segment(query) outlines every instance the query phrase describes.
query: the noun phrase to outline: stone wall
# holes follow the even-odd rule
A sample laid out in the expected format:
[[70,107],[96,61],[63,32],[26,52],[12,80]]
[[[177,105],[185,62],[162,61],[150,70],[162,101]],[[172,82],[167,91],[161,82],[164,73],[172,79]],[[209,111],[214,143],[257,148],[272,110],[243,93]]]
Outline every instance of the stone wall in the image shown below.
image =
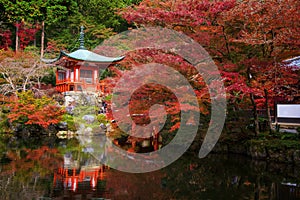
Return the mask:
[[66,107],[73,104],[86,105],[92,105],[99,104],[100,100],[101,102],[100,93],[90,92],[82,92],[68,91],[70,92],[65,92],[64,95],[65,100],[64,104]]
[[259,160],[265,160],[277,162],[282,163],[287,163],[300,165],[300,143],[297,147],[297,140],[292,142],[296,145],[291,146],[286,145],[285,142],[280,143],[271,141],[248,140],[250,141],[245,141],[237,144],[233,144],[218,142],[215,146],[212,152],[215,153],[224,153],[228,154],[231,153],[236,154],[240,154],[251,157],[252,159]]

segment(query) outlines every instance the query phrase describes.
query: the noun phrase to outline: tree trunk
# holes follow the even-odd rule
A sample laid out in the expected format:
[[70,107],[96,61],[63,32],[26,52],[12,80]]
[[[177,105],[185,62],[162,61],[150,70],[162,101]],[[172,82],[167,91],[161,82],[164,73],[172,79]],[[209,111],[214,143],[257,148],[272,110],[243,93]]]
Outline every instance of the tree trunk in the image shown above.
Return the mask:
[[[19,43],[19,36],[18,38],[19,29],[17,25],[16,27],[16,31],[15,44],[15,51],[17,52],[18,51]],[[18,22],[17,21],[17,23],[18,23]]]
[[[36,41],[37,38],[36,37],[37,33],[35,33],[34,38],[34,42],[33,40],[34,44],[33,44],[35,48],[37,44],[37,39]],[[38,26],[37,22],[35,22],[35,28],[39,27]]]
[[250,93],[250,96],[251,102],[253,106],[253,112],[255,131],[255,135],[256,137],[259,133],[259,122],[258,118],[257,107],[255,102],[253,93]]
[[266,89],[264,89],[266,104],[265,102],[266,109],[267,119],[268,125],[267,123],[268,127],[268,130],[271,131],[272,129],[272,122],[270,110],[269,101],[268,94],[268,90]]
[[40,55],[41,53],[41,59],[43,57],[44,51],[44,33],[45,29],[44,31],[45,23],[46,22],[42,21],[42,26],[41,41],[41,50]]
[[[250,98],[253,108],[254,125],[255,136],[257,136],[259,133],[259,123],[257,110],[257,106],[255,102],[254,95],[251,91],[250,96]],[[248,85],[250,88],[252,76],[250,72],[250,67],[248,67],[247,71]]]
[[41,86],[40,77],[38,77],[37,80],[38,85],[38,89],[41,89]]

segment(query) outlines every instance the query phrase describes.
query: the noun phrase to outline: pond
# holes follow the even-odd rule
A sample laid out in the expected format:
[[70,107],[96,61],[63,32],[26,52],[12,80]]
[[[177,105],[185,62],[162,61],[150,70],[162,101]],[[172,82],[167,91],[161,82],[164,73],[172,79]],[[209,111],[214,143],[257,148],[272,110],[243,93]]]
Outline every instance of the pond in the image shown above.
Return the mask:
[[1,136],[0,148],[1,152],[0,175],[0,200],[65,199],[114,199],[118,200],[135,199],[206,199],[215,200],[226,199],[230,200],[237,199],[300,199],[300,167],[285,164],[271,163],[263,161],[254,161],[246,157],[234,155],[223,155],[211,154],[203,159],[199,159],[196,155],[187,153],[175,162],[163,169],[148,173],[132,174],[118,171],[104,165],[84,148],[80,144],[76,138],[62,139],[55,137],[32,138],[21,139]]

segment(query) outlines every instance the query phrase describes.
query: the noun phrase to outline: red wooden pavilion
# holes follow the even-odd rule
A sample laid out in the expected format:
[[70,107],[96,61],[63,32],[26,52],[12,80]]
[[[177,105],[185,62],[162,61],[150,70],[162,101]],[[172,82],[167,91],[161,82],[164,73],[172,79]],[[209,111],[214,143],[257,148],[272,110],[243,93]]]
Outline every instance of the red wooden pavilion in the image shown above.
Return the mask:
[[88,50],[84,46],[84,37],[83,26],[81,26],[80,39],[79,37],[80,45],[79,49],[71,53],[67,53],[61,50],[59,57],[54,59],[41,59],[48,64],[53,63],[57,66],[56,75],[56,87],[57,91],[61,92],[72,91],[104,91],[105,87],[104,83],[99,83],[99,69],[105,69],[109,66],[114,64],[124,58],[124,56],[120,57],[108,57],[97,54]]

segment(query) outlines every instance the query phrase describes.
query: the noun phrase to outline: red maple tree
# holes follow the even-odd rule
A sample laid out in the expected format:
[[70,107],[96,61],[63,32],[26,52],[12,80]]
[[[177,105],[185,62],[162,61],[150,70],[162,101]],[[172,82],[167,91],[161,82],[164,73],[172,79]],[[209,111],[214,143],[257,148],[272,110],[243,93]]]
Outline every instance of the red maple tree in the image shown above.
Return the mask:
[[12,45],[12,41],[11,38],[12,34],[10,30],[8,29],[6,30],[0,30],[1,43],[0,44],[0,49],[8,50],[11,45]]
[[280,64],[283,59],[298,53],[300,37],[299,32],[300,29],[298,21],[300,16],[299,7],[299,1],[295,0],[290,0],[278,1],[274,0],[266,1],[257,1],[253,0],[239,1],[230,0],[222,1],[217,0],[213,1],[196,1],[192,0],[182,1],[154,1],[144,0],[138,6],[127,8],[120,13],[129,22],[137,26],[143,26],[148,25],[161,26],[183,32],[201,44],[210,54],[218,66],[223,75],[229,96],[229,102],[240,102],[241,98],[245,103],[243,109],[252,108],[255,122],[256,132],[259,133],[257,109],[262,106],[261,101],[265,105],[265,109],[269,110],[272,99],[275,95],[282,94],[286,95],[291,94],[291,90],[287,90],[295,83],[296,76],[293,70],[288,69]]
[[9,108],[10,106],[10,114],[7,116],[11,123],[20,123],[26,125],[37,125],[41,127],[46,128],[50,125],[59,123],[62,119],[62,115],[66,112],[64,109],[56,105],[55,101],[48,97],[44,96],[40,98],[34,97],[33,91],[27,91],[25,92],[18,93],[18,99],[10,103]]
[[35,25],[30,24],[26,24],[23,22],[19,22],[21,23],[15,23],[15,27],[16,27],[18,31],[17,32],[19,40],[20,45],[20,49],[22,50],[27,46],[31,43],[30,42],[34,41],[35,37],[36,34],[39,29],[39,27]]

